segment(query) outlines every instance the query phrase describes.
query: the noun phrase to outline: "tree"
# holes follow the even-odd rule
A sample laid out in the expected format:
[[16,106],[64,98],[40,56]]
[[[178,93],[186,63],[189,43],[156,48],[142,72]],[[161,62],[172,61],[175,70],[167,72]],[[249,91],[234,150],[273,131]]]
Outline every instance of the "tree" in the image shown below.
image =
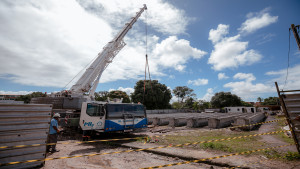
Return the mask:
[[210,104],[210,102],[206,102],[205,100],[199,100],[195,102],[194,101],[193,108],[196,110],[202,110],[207,109],[211,107]]
[[191,97],[187,98],[185,101],[184,108],[187,108],[192,109],[193,107],[194,102],[195,104],[195,100]]
[[253,105],[244,101],[242,101],[242,106],[249,107],[253,107]]
[[107,91],[98,91],[100,92],[95,92],[95,100],[98,101],[107,101],[108,96],[109,92]]
[[173,88],[173,94],[178,98],[178,102],[179,102],[179,98],[181,98],[181,102],[182,102],[187,98],[192,98],[196,96],[193,92],[195,90],[188,88],[190,87],[184,86],[177,86],[177,88],[176,86],[174,90]]
[[257,100],[258,102],[262,102],[264,100],[260,97],[258,97]]
[[263,105],[280,105],[280,102],[278,97],[268,97],[270,98],[266,98],[265,97],[264,102],[260,103]]
[[98,101],[107,101],[108,98],[112,99],[116,98],[120,99],[123,98],[123,103],[130,103],[130,99],[126,92],[124,92],[119,90],[116,90],[112,91],[109,92],[107,91],[102,91],[95,93],[95,100]]
[[130,103],[130,99],[126,92],[118,90],[114,90],[116,91],[110,91],[108,95],[109,98],[119,98],[119,99],[123,98],[123,101],[121,102],[126,103]]
[[139,102],[144,104],[147,108],[148,109],[162,109],[169,108],[171,107],[169,103],[172,97],[171,92],[167,87],[166,85],[160,83],[156,80],[152,80],[151,82],[148,80],[145,81],[145,91],[144,88],[144,80],[139,80],[136,84],[134,88],[134,93],[132,93],[131,97],[133,102],[137,103]]
[[18,101],[24,101],[24,103],[30,103],[31,99],[37,97],[46,97],[47,95],[46,93],[38,92],[34,92],[26,95],[22,95],[16,98],[15,100]]
[[216,108],[220,108],[234,106],[242,106],[242,102],[241,98],[234,94],[231,94],[231,92],[218,92],[220,93],[215,93],[215,94],[211,99],[211,103],[212,107]]
[[178,102],[173,102],[172,105],[172,109],[178,109],[182,108],[182,104]]

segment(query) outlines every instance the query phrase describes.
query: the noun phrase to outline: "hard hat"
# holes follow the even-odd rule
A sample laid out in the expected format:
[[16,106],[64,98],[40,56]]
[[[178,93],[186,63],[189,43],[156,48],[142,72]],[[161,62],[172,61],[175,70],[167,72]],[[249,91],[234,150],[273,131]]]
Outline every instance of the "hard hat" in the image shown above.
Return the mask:
[[53,117],[60,117],[60,114],[59,113],[55,113]]

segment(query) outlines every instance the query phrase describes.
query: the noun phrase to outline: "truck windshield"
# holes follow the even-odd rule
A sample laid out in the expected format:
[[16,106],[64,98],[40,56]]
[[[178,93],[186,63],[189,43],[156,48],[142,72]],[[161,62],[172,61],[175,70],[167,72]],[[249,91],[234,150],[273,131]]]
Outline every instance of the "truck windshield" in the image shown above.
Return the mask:
[[103,105],[95,104],[87,104],[87,108],[86,113],[90,116],[104,116],[104,111],[103,107],[104,109]]
[[107,117],[110,118],[122,118],[123,116],[123,114],[131,114],[135,117],[145,117],[144,107],[143,105],[131,104],[107,104]]

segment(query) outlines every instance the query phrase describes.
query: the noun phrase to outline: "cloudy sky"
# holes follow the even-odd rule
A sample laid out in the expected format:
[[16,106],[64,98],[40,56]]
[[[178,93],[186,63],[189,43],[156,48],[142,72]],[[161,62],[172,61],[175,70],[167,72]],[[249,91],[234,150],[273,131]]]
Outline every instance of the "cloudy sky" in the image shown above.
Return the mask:
[[[104,72],[96,91],[119,89],[129,93],[133,91],[136,81],[144,79],[146,44],[146,25],[148,34],[147,39],[147,51],[152,79],[156,79],[172,89],[178,86],[187,86],[193,89],[198,99],[210,100],[214,93],[222,91],[229,91],[239,96],[246,101],[256,101],[257,97],[265,98],[271,96],[276,96],[275,81],[279,83],[281,89],[300,89],[300,53],[291,32],[289,53],[289,28],[291,24],[300,25],[299,13],[300,1],[296,0],[246,0],[242,1],[234,0],[223,1],[219,0],[125,0],[49,0],[45,1],[35,0],[20,1],[16,0],[1,0],[0,5],[0,93],[24,94],[32,91],[51,92],[69,88],[74,84],[87,65],[93,60],[102,49],[142,7],[146,3],[148,8],[139,19],[128,33],[124,40],[127,45],[123,48]],[[289,71],[287,80],[285,85],[289,54]]]

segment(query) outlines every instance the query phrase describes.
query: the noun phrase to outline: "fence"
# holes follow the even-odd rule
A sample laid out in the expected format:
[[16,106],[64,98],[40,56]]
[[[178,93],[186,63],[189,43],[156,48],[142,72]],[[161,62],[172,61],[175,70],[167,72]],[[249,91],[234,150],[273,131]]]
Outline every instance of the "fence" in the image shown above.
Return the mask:
[[[38,144],[43,144],[38,146],[11,148],[6,148],[0,149],[0,163],[7,163],[13,161],[21,161],[33,159],[41,159],[45,158],[46,150],[46,145],[49,128],[50,121],[51,117],[52,105],[47,105],[15,104],[0,104],[0,147],[10,147],[19,145]],[[43,160],[39,162],[37,162],[18,164],[14,165],[13,169],[24,168],[30,168],[39,166],[44,164]],[[10,168],[12,166],[2,166],[1,169]]]

